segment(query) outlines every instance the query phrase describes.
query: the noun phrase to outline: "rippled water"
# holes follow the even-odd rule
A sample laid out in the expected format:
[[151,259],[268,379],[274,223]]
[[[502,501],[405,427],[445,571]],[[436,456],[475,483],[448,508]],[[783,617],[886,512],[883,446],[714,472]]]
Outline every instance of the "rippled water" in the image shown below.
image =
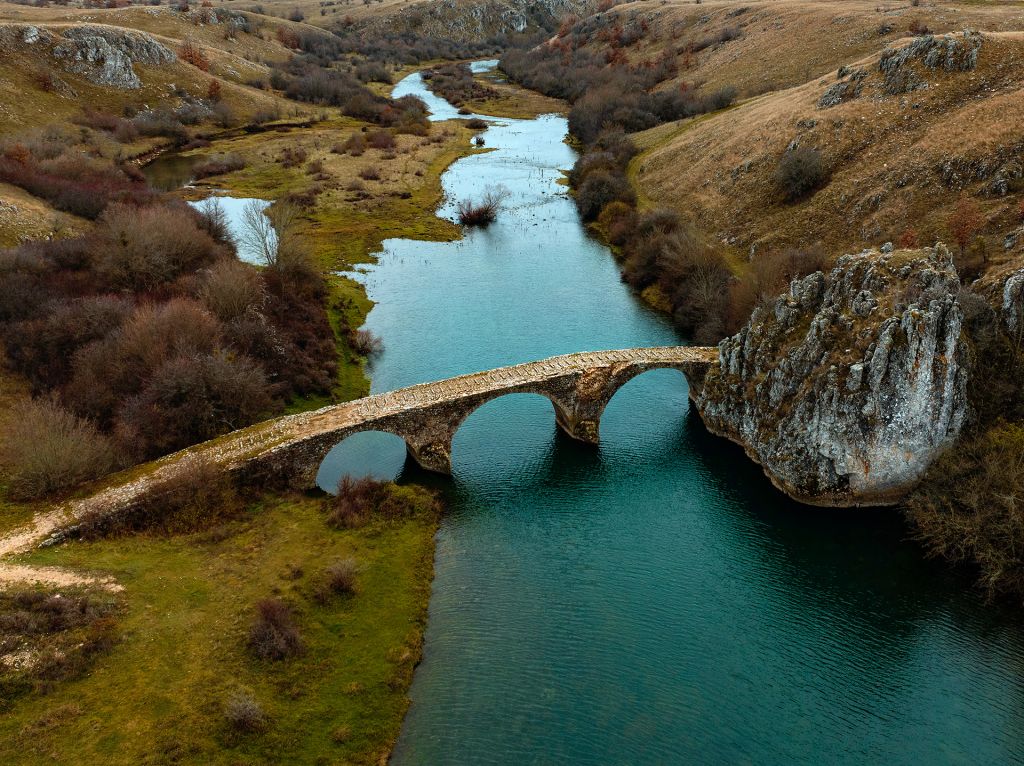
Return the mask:
[[[454,477],[445,486],[450,506],[440,528],[424,660],[411,687],[412,705],[392,761],[398,764],[686,764],[690,763],[835,764],[1006,763],[1024,760],[1021,622],[1013,612],[983,605],[961,578],[922,558],[893,512],[810,509],[785,500],[736,447],[708,435],[688,404],[683,376],[663,369],[635,378],[613,399],[602,422],[600,449],[577,444],[557,433],[550,404],[540,396],[512,395],[485,405],[468,419],[453,442]],[[452,244],[390,240],[364,280],[376,305],[367,322],[387,348],[371,369],[375,391],[572,351],[681,342],[669,325],[632,299],[606,249],[587,238],[557,178],[573,161],[561,117],[499,122],[485,136],[493,152],[460,160],[443,177],[449,200],[440,213],[451,218],[454,202],[499,182],[514,194],[496,224]],[[322,467],[321,483],[329,488],[346,471],[423,477],[405,462],[401,440],[381,434],[360,434],[342,444]],[[423,85],[414,74],[396,92],[419,92]]]

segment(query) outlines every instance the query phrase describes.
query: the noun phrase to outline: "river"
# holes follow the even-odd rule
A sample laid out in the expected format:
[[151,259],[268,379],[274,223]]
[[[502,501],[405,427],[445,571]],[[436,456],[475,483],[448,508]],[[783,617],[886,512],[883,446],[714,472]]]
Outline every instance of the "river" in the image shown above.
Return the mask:
[[[440,481],[449,503],[437,538],[436,567],[422,662],[411,687],[412,705],[391,762],[398,764],[887,764],[1024,762],[1024,642],[1017,612],[985,604],[963,576],[923,557],[894,511],[811,509],[786,500],[734,446],[708,435],[689,404],[685,379],[675,371],[653,371],[633,380],[614,397],[602,422],[599,449],[574,443],[557,432],[550,403],[540,396],[512,395],[487,404],[470,417],[454,439],[452,481]],[[496,224],[448,244],[390,239],[361,278],[376,305],[366,323],[386,344],[370,370],[374,392],[576,350],[685,343],[662,317],[643,307],[620,281],[612,255],[585,233],[558,177],[574,160],[561,116],[496,121],[484,134],[491,152],[458,160],[442,177],[448,200],[438,214],[453,219],[455,202],[499,183],[512,193]],[[333,450],[321,471],[321,485],[330,488],[344,472],[423,479],[405,460],[403,442],[385,434],[359,434]],[[418,74],[399,82],[394,94],[420,94],[439,118],[455,117],[455,109],[426,91]]]

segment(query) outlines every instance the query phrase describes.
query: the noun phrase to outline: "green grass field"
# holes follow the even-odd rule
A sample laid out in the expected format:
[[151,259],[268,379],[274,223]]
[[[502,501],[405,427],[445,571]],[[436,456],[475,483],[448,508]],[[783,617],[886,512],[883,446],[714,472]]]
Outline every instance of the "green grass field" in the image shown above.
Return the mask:
[[[58,684],[50,694],[21,697],[0,718],[0,762],[7,764],[264,764],[375,763],[388,751],[397,734],[407,705],[406,690],[419,655],[431,580],[436,511],[425,494],[415,517],[389,522],[377,519],[358,529],[338,531],[327,527],[322,497],[269,495],[227,525],[196,534],[170,537],[140,535],[89,543],[79,542],[34,553],[28,561],[114,575],[124,587],[118,642],[84,677]],[[307,652],[298,658],[275,662],[254,658],[246,644],[256,601],[273,595],[294,607]],[[238,734],[224,721],[223,706],[233,693],[247,690],[259,703],[271,721],[264,732]],[[330,563],[350,555],[360,563],[356,594],[320,602],[312,596]]]

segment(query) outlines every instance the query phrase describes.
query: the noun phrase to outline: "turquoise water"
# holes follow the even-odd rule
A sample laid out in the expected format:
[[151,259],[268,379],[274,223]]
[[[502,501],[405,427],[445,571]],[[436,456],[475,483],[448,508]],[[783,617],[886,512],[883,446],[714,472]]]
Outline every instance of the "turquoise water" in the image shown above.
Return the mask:
[[[577,444],[557,433],[550,404],[540,396],[512,395],[487,404],[470,417],[454,439],[452,481],[428,478],[406,463],[401,440],[382,434],[359,434],[340,445],[323,465],[320,483],[330,488],[345,471],[434,481],[446,491],[449,508],[440,527],[424,657],[411,689],[412,705],[392,759],[395,764],[986,764],[1024,762],[1024,643],[1017,613],[983,604],[961,576],[923,558],[893,511],[840,511],[802,507],[779,495],[736,447],[708,435],[687,401],[685,379],[674,371],[652,371],[630,382],[614,397],[603,420],[599,449]],[[585,234],[557,178],[573,162],[562,117],[527,121],[497,120],[485,135],[492,152],[459,160],[443,177],[448,199],[438,214],[452,218],[455,203],[497,183],[512,195],[495,224],[450,244],[391,240],[362,278],[376,304],[366,323],[386,344],[371,370],[374,391],[575,351],[684,342],[663,319],[640,305],[620,282],[612,256]],[[398,84],[398,94],[422,89],[416,75]],[[437,117],[450,114],[431,98]]]

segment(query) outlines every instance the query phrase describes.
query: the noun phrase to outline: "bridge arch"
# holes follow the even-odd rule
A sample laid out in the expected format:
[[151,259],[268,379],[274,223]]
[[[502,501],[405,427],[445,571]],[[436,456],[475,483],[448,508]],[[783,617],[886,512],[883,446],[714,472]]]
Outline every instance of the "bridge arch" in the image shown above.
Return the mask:
[[[539,391],[508,391],[475,403],[455,425],[452,432],[452,441],[450,446],[453,463],[467,450],[466,431],[474,431],[476,444],[493,455],[505,452],[502,445],[519,441],[519,431],[526,430],[536,434],[538,428],[542,428],[549,437],[559,430],[565,430],[561,424],[569,416],[565,411],[565,405],[547,393]],[[504,427],[504,418],[511,412],[515,412],[517,428],[511,431]],[[481,434],[479,424],[474,424],[468,429],[464,428],[476,416],[489,425]],[[546,408],[541,402],[547,402]]]
[[409,454],[406,440],[399,435],[386,431],[368,429],[345,434],[339,442],[330,448],[318,468],[316,483],[323,490],[333,493],[339,482],[346,474],[357,478],[368,476],[381,480],[391,480],[399,477],[408,465]]

